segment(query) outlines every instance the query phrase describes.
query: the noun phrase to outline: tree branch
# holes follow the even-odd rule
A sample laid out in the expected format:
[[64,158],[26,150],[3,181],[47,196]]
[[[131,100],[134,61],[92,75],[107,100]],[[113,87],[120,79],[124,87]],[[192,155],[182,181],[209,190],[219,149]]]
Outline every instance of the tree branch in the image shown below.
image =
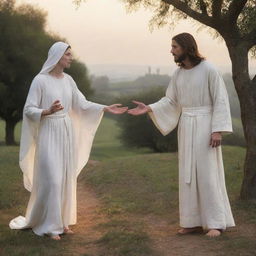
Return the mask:
[[236,22],[239,15],[243,9],[246,4],[248,0],[233,0],[230,4],[229,6],[228,13],[229,20],[233,22]]
[[213,28],[216,28],[216,23],[214,23],[212,18],[205,13],[200,13],[190,8],[186,3],[179,0],[161,0],[164,2],[171,5],[177,9],[181,11],[189,16],[194,19],[204,24]]
[[200,0],[200,8],[202,12],[202,14],[206,15],[207,16],[208,16],[207,9],[207,7],[204,1],[202,0]]
[[213,0],[212,3],[212,17],[215,18],[219,18],[221,15],[221,9],[223,2],[223,0]]
[[248,42],[249,42],[249,46],[250,48],[255,45],[256,45],[256,28],[252,30],[250,32],[244,36],[244,40]]

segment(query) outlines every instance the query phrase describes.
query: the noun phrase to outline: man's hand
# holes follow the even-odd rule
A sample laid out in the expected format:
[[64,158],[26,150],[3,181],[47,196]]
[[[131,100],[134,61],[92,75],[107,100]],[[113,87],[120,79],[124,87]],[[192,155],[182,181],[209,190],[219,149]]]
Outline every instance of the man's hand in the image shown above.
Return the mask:
[[114,114],[121,114],[125,113],[128,109],[128,107],[122,107],[121,108],[122,104],[113,104],[104,108],[104,111],[107,112]]
[[49,115],[61,110],[65,108],[61,105],[61,104],[59,100],[56,100],[56,102],[55,100],[49,109],[43,110],[42,115]]
[[222,137],[221,132],[215,132],[211,134],[210,146],[214,147],[212,148],[217,147],[221,145]]
[[137,105],[137,107],[132,109],[128,110],[128,114],[135,115],[135,116],[144,114],[149,112],[152,111],[150,107],[141,102],[136,101],[132,101],[133,103]]

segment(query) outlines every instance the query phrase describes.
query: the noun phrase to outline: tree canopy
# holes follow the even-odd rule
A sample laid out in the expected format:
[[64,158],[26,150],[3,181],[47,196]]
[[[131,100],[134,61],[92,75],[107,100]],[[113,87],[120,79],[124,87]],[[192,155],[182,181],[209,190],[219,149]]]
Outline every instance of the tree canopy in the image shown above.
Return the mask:
[[[23,108],[30,85],[33,78],[40,70],[44,61],[47,57],[48,50],[53,43],[60,40],[67,41],[59,36],[47,32],[45,28],[46,24],[47,13],[28,4],[17,6],[14,0],[0,0],[0,32],[1,36],[0,45],[0,100],[1,104],[0,111],[0,117],[6,121],[6,144],[14,144],[14,128],[17,122],[21,120]],[[92,92],[90,88],[90,83],[86,66],[82,63],[75,60],[69,72],[74,78],[82,92],[87,94]]]

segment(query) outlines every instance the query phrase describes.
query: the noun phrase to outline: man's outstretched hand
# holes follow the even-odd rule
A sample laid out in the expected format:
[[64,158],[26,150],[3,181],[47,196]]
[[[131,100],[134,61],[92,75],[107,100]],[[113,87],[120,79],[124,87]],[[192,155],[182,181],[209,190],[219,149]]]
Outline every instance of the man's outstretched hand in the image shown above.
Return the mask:
[[105,110],[103,111],[111,113],[114,114],[121,114],[125,113],[128,109],[128,107],[122,107],[121,108],[122,104],[113,104],[109,106],[107,106],[103,109]]
[[130,109],[128,110],[128,114],[135,115],[135,116],[137,115],[141,115],[147,113],[151,111],[151,108],[143,103],[138,101],[132,101],[133,103],[137,105],[137,107],[132,109]]

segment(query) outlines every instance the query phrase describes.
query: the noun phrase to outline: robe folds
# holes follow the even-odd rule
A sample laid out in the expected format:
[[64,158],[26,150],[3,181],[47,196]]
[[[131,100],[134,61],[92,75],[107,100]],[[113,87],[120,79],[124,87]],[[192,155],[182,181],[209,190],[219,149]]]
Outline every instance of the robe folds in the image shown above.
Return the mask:
[[[102,118],[104,105],[88,101],[78,88],[71,76],[65,73],[62,78],[57,78],[46,72],[37,75],[32,81],[23,111],[23,116],[20,147],[19,164],[23,173],[24,185],[27,190],[31,192],[25,216],[19,216],[11,220],[9,224],[11,229],[18,229],[31,228],[36,234],[41,236],[45,234],[56,235],[63,233],[64,227],[75,224],[77,220],[76,192],[77,178],[79,174],[88,161],[94,136]],[[41,116],[42,111],[49,108],[53,102],[59,99],[64,109],[49,115]]]
[[225,229],[235,225],[226,189],[221,146],[213,148],[210,145],[211,134],[214,132],[220,132],[226,134],[232,133],[232,123],[228,96],[223,79],[213,64],[206,60],[202,60],[199,64],[190,69],[186,69],[179,67],[174,71],[165,96],[157,102],[149,105],[153,111],[148,113],[153,122],[163,135],[168,135],[178,124],[178,150],[179,172],[179,200],[180,226],[186,228],[201,226],[206,229]]

